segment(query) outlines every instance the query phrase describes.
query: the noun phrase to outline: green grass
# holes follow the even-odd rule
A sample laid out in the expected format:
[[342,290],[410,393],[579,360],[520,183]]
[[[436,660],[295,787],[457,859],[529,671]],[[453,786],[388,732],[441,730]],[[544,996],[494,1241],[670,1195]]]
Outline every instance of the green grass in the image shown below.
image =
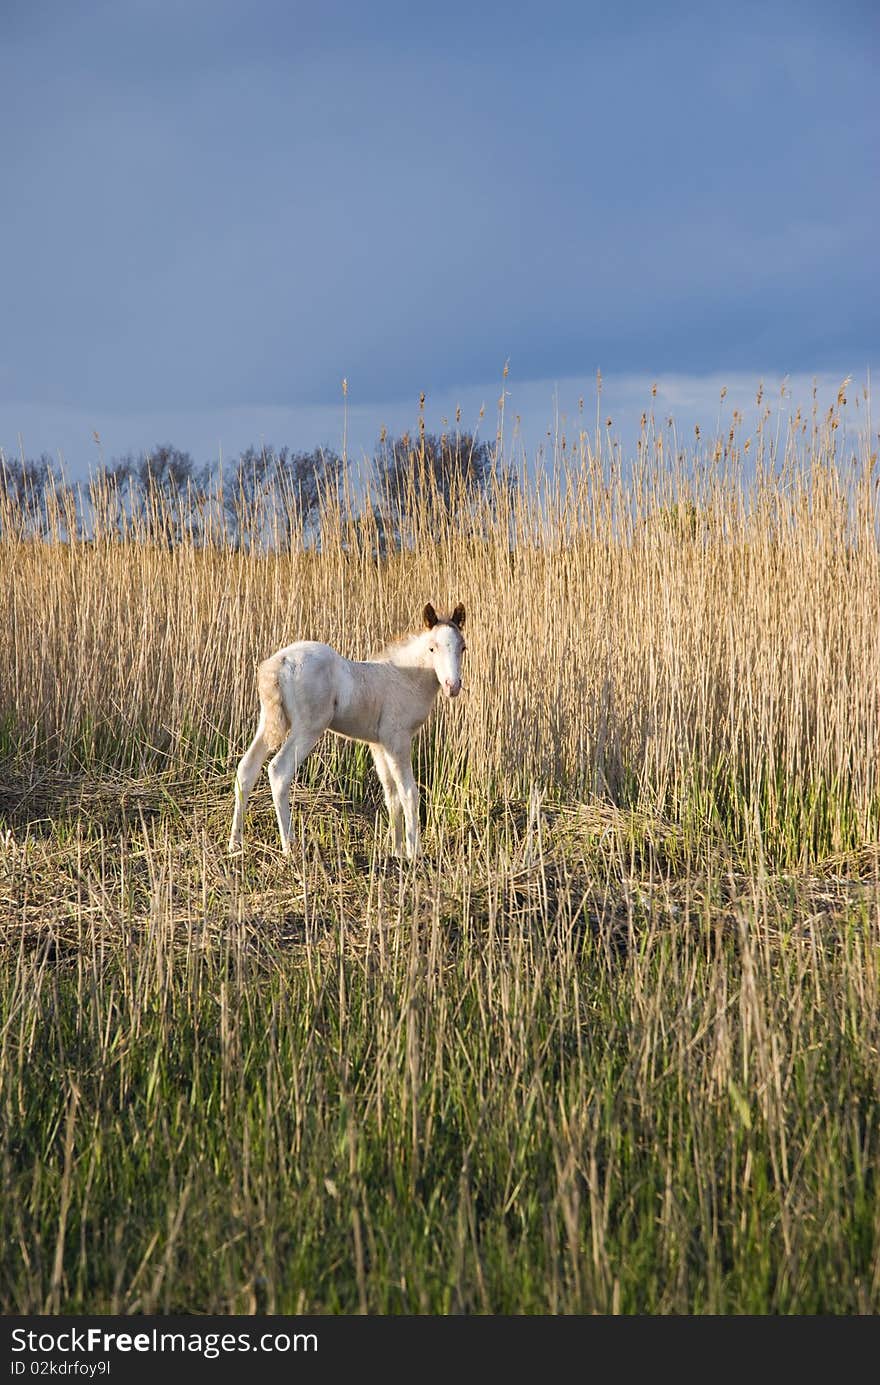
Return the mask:
[[350,801],[329,778],[296,796],[303,855],[288,863],[276,854],[267,790],[256,794],[246,857],[230,863],[220,852],[229,806],[224,783],[82,784],[43,784],[55,821],[31,797],[6,813],[12,832],[1,852],[4,944],[0,954],[0,1158],[2,1165],[0,1308],[5,1312],[424,1312],[859,1313],[880,1309],[880,1200],[877,1193],[880,915],[876,868],[779,875],[748,871],[719,837],[713,854],[673,823],[597,805],[427,800],[427,857],[415,872],[385,860],[375,794]]

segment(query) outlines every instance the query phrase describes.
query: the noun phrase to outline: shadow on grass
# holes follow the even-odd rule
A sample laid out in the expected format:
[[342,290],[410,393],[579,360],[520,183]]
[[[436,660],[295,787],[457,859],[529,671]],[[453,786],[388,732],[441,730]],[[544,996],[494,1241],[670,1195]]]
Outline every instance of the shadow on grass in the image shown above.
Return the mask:
[[173,807],[181,807],[181,800],[174,795],[174,787],[192,789],[191,785],[176,785],[163,778],[152,781],[132,781],[111,777],[93,777],[49,771],[35,771],[27,777],[4,774],[0,778],[0,824],[15,830],[28,829],[40,835],[51,835],[61,826],[85,821],[90,827],[120,833],[156,818]]

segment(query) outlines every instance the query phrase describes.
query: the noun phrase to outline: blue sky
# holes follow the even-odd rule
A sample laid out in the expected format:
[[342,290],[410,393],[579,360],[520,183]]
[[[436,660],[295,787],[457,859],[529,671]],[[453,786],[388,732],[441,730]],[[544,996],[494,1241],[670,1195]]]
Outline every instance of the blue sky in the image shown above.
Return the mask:
[[3,0],[0,4],[0,140],[5,211],[0,221],[0,447],[61,453],[73,471],[95,462],[94,428],[111,454],[169,439],[205,460],[261,439],[304,446],[341,443],[340,380],[349,379],[351,444],[368,448],[379,419],[395,429],[411,424],[423,389],[432,426],[460,400],[494,408],[502,365],[509,359],[513,410],[522,405],[530,441],[551,423],[553,391],[589,392],[598,366],[621,401],[655,378],[670,397],[698,398],[725,375],[752,393],[757,379],[863,376],[880,362],[880,282],[877,271],[880,9],[875,3],[656,4],[352,4],[144,0]]

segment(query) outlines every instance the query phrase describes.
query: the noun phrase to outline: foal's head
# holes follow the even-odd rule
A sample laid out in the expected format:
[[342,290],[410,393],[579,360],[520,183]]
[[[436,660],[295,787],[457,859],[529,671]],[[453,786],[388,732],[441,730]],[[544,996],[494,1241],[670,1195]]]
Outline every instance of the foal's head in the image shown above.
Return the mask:
[[458,604],[449,618],[439,618],[434,608],[429,602],[423,611],[428,654],[442,691],[449,698],[457,697],[461,690],[461,662],[466,646],[462,631],[465,619],[465,609],[462,604]]

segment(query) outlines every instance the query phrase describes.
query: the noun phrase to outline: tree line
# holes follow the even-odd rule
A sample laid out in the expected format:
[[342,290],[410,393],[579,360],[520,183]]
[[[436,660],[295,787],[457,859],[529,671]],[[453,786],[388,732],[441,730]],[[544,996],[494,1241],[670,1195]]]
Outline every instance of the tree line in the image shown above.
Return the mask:
[[[239,547],[285,545],[297,533],[319,545],[321,507],[343,494],[347,463],[333,448],[248,447],[229,465],[198,464],[190,453],[166,442],[146,452],[118,457],[94,471],[87,482],[70,484],[55,461],[45,453],[35,459],[0,456],[0,530],[38,538],[126,534],[174,546],[184,541],[207,543],[217,540]],[[417,437],[381,435],[366,473],[366,500],[359,508],[371,518],[372,542],[382,552],[403,543],[414,514],[455,515],[477,498],[492,504],[515,483],[509,471],[496,469],[494,450],[471,433],[430,434],[421,425]]]

